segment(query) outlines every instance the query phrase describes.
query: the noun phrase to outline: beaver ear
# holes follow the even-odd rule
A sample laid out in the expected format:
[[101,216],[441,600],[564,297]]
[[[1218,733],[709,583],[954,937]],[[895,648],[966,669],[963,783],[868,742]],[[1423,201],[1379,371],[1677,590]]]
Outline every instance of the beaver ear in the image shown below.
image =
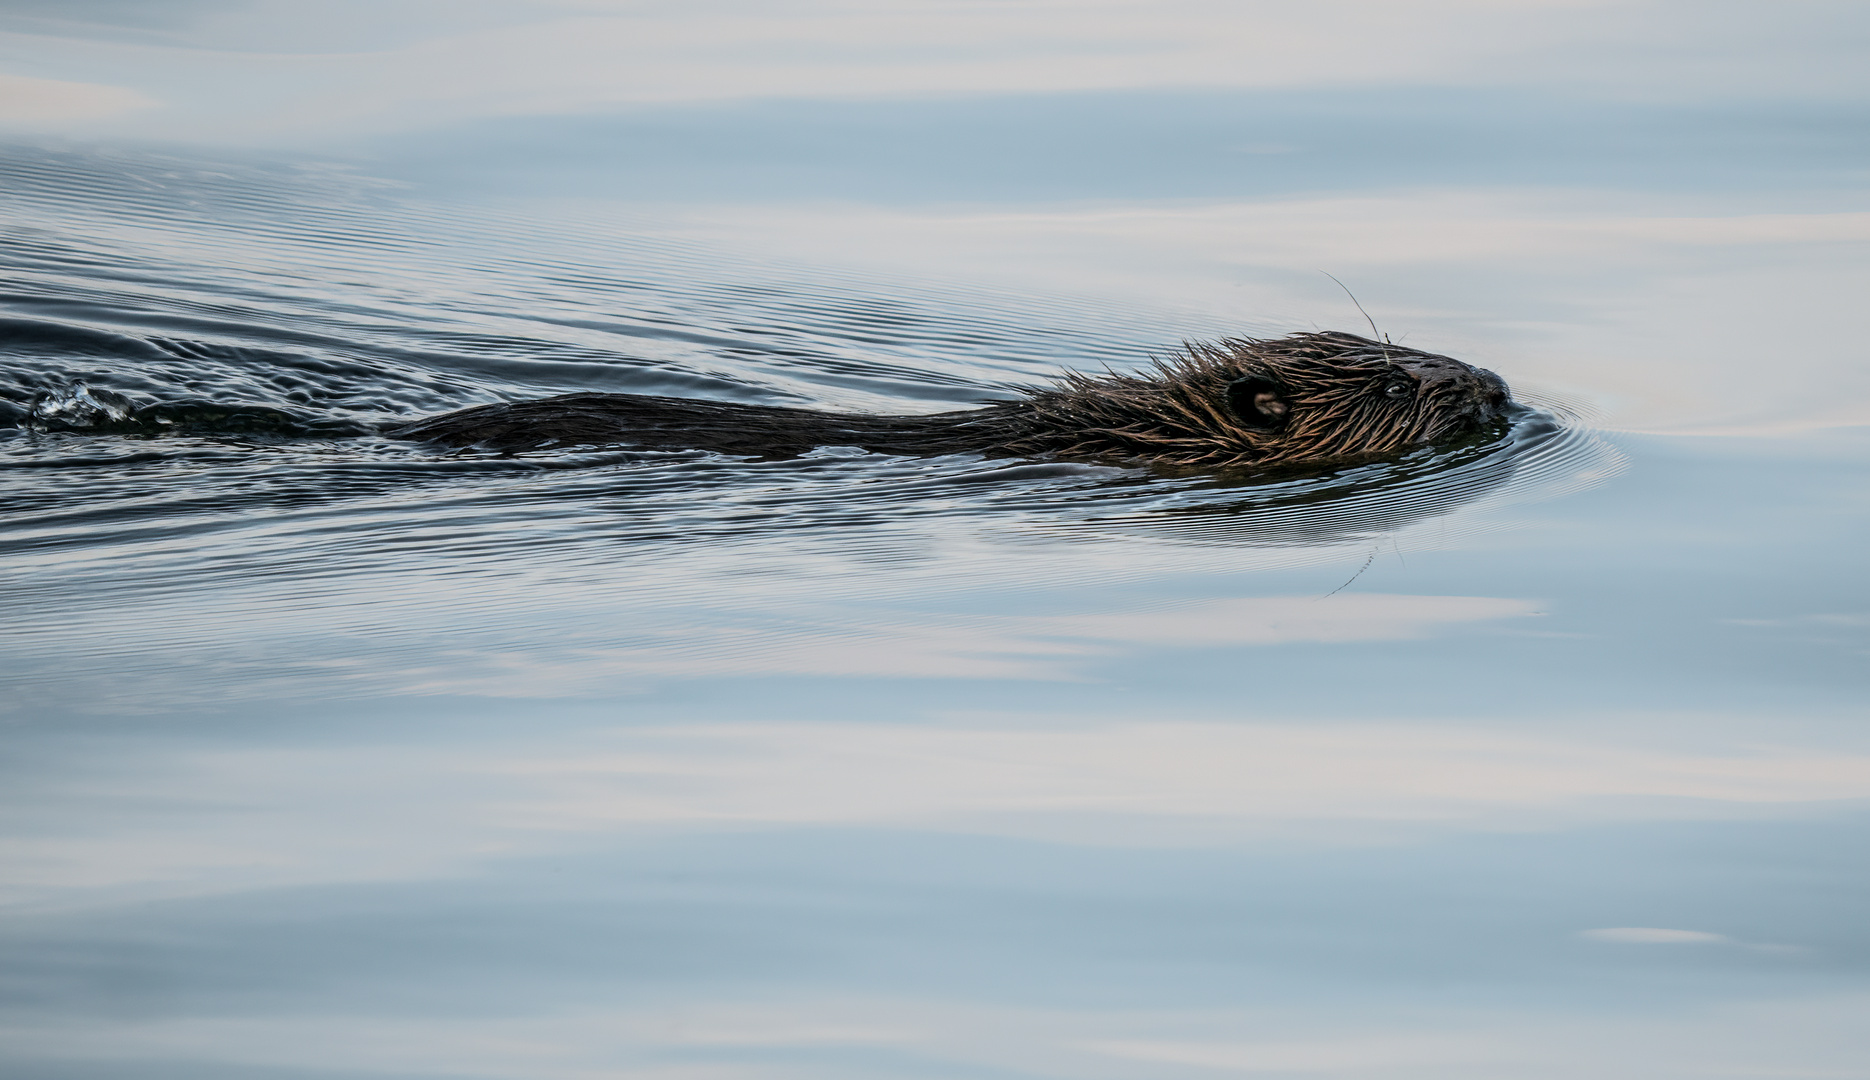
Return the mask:
[[1236,380],[1228,385],[1226,395],[1228,407],[1242,425],[1252,430],[1273,431],[1283,426],[1291,409],[1281,386],[1272,380],[1259,376],[1250,376]]

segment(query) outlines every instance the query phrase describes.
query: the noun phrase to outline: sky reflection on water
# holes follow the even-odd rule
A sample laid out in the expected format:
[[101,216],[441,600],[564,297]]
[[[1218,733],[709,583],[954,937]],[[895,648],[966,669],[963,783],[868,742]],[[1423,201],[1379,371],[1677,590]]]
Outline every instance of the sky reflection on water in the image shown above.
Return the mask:
[[596,388],[904,412],[957,406],[1071,366],[1126,365],[1178,338],[1359,325],[1331,270],[1399,341],[1481,362],[1572,425],[1498,460],[1245,488],[1110,468],[824,453],[790,463],[613,454],[451,459],[382,439],[262,441],[16,435],[0,441],[11,522],[5,525],[6,782],[0,793],[0,1068],[31,1080],[434,1077],[1766,1077],[1863,1075],[1870,734],[1864,727],[1870,382],[1856,321],[1866,280],[1865,12],[1852,4],[1124,4],[116,3],[63,0],[0,10],[8,400],[75,376],[157,399],[198,391],[376,421],[503,397]]

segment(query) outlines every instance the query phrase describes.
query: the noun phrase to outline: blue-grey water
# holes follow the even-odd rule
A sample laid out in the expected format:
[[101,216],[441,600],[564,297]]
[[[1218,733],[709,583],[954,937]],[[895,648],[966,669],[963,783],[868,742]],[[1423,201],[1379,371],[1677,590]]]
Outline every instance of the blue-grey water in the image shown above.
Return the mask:
[[[1870,588],[1870,368],[1860,318],[1870,271],[1860,14],[1815,3],[1772,17],[1533,4],[1511,17],[1425,4],[1424,28],[1354,3],[1361,30],[1229,4],[912,6],[667,9],[607,4],[156,5],[65,2],[0,8],[0,671],[0,1074],[27,1080],[1341,1077],[1353,1080],[1870,1077]],[[1527,407],[1498,440],[1330,470],[1263,477],[980,457],[898,458],[833,447],[790,461],[613,448],[461,453],[379,435],[394,422],[480,403],[591,389],[898,414],[965,407],[1072,370],[1131,369],[1189,339],[1369,327],[1324,269],[1349,283],[1384,334],[1499,371]],[[1364,74],[1333,82],[1284,63],[1339,51]],[[1228,83],[1259,32],[1286,42]]]

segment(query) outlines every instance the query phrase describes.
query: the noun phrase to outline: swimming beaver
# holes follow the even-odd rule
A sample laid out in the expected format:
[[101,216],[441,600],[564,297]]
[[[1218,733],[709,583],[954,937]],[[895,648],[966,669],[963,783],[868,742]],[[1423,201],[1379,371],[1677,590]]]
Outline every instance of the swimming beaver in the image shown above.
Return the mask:
[[1053,386],[1028,389],[1022,398],[966,410],[920,415],[854,415],[803,409],[628,394],[584,393],[468,408],[389,430],[393,437],[510,451],[550,446],[618,444],[651,449],[691,448],[768,458],[793,456],[823,445],[853,446],[875,452],[906,455],[962,453],[1092,460],[1120,459],[1205,467],[1274,466],[1377,457],[1480,430],[1501,419],[1511,398],[1498,375],[1448,358],[1340,332],[1314,332],[1263,340],[1243,338],[1189,346],[1140,375],[1065,373]]

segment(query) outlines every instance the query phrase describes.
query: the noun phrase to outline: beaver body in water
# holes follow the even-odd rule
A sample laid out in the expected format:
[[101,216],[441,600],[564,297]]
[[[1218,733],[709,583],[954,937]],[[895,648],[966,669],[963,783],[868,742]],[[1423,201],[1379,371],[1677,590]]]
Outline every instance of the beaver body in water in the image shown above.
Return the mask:
[[823,446],[853,446],[874,452],[918,456],[955,453],[1100,461],[1123,460],[1203,467],[1269,467],[1374,458],[1484,430],[1503,420],[1511,397],[1499,376],[1450,358],[1340,332],[1313,332],[1265,340],[1242,338],[1192,345],[1139,374],[1063,374],[1053,386],[1029,388],[1021,398],[964,410],[921,415],[868,415],[630,394],[582,393],[463,409],[392,429],[393,437],[508,451],[582,445],[619,445],[648,449],[701,449],[766,458],[789,457]]

